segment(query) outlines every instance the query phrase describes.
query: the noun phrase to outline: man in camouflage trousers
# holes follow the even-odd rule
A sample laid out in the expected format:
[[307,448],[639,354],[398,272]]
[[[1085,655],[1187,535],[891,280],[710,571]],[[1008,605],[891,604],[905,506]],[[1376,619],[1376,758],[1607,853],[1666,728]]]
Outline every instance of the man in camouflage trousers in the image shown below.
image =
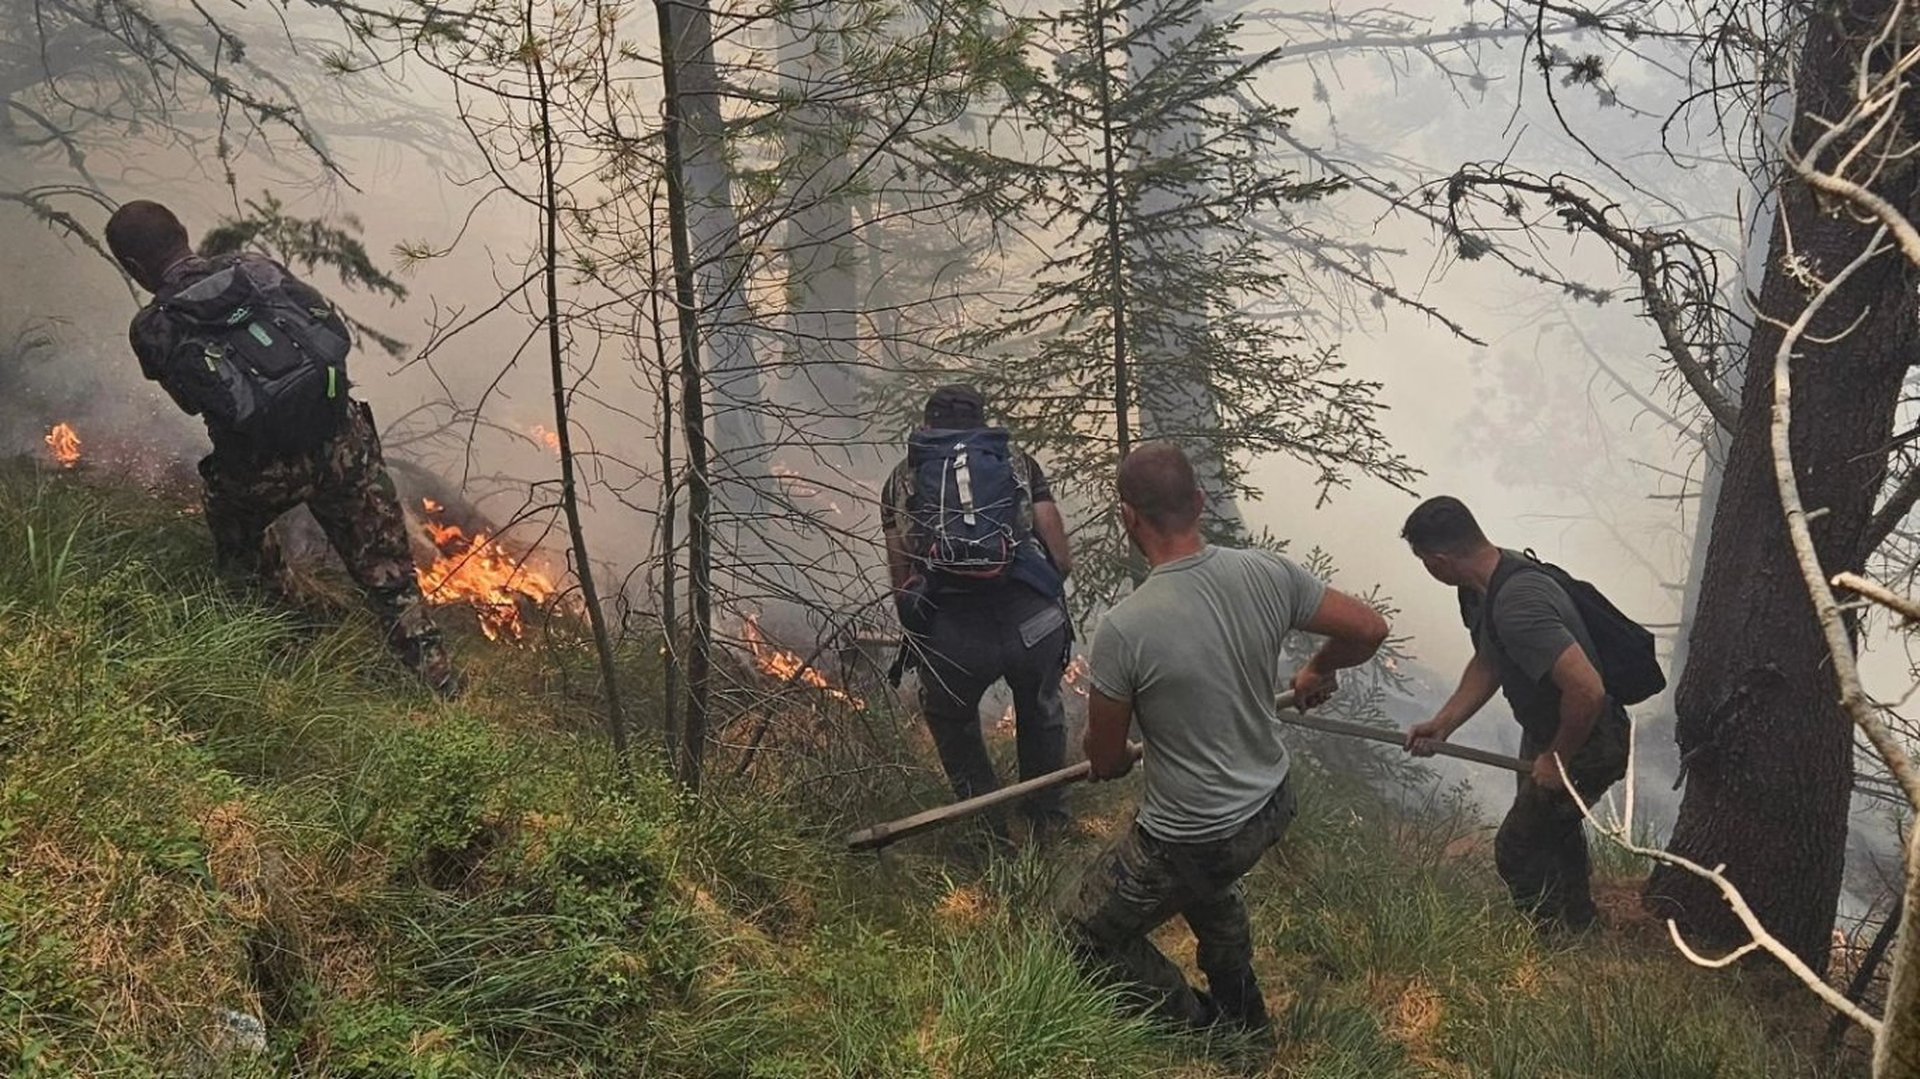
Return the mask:
[[[1295,630],[1325,636],[1326,642],[1291,679],[1296,703],[1303,708],[1322,702],[1335,688],[1336,672],[1370,659],[1389,633],[1385,620],[1366,603],[1328,587],[1295,561],[1271,552],[1210,546],[1199,532],[1204,499],[1187,456],[1171,442],[1139,446],[1120,465],[1118,480],[1123,526],[1152,569],[1146,580],[1106,613],[1091,648],[1089,713],[1084,748],[1096,781],[1123,776],[1134,765],[1126,739],[1136,723],[1144,746],[1145,786],[1136,818],[1087,870],[1062,910],[1069,940],[1086,968],[1121,987],[1132,1002],[1182,1026],[1237,1028],[1263,1042],[1271,1037],[1271,1020],[1253,968],[1254,955],[1241,880],[1283,836],[1298,809],[1275,703],[1283,643]],[[1207,991],[1196,991],[1148,935],[1178,914],[1196,937],[1196,963],[1207,978]]]
[[[420,591],[400,501],[384,462],[372,410],[363,402],[348,400],[337,432],[313,450],[290,453],[264,450],[203,412],[214,450],[198,464],[204,485],[205,516],[214,540],[216,563],[223,574],[271,583],[281,568],[265,548],[266,529],[284,512],[303,504],[309,508],[384,627],[389,648],[441,697],[452,699],[460,690],[457,672]],[[192,253],[185,228],[164,205],[137,200],[124,205],[110,218],[105,235],[115,256],[139,284],[157,296],[133,318],[129,340],[146,376],[158,382],[190,414],[199,411],[184,391],[162,376],[187,332],[158,305],[158,297],[176,292],[231,262],[229,258],[206,259]],[[324,309],[344,339],[349,330],[324,297],[277,264],[286,292],[314,310]]]

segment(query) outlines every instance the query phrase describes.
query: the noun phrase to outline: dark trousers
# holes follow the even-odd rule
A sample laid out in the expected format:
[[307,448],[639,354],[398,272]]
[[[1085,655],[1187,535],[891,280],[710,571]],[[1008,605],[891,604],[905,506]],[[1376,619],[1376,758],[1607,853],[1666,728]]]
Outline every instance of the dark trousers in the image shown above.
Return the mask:
[[[1064,767],[1066,734],[1060,682],[1066,663],[1070,628],[1061,604],[1014,582],[989,593],[941,595],[927,636],[918,655],[923,710],[944,769],[959,800],[989,793],[1000,787],[981,729],[978,706],[988,687],[1004,678],[1014,698],[1018,763],[1022,780]],[[1054,824],[1066,820],[1064,792],[1057,788],[1030,796],[1023,803],[1023,812],[1038,824]]]
[[[1596,914],[1591,892],[1591,861],[1581,813],[1577,802],[1564,790],[1544,790],[1525,775],[1518,777],[1515,800],[1493,839],[1496,867],[1517,908],[1543,922],[1581,930],[1593,924]],[[1567,773],[1589,808],[1625,773],[1627,750],[1626,717],[1610,713],[1602,717],[1588,741],[1567,764]],[[1530,758],[1543,751],[1551,738],[1524,733],[1521,756]]]
[[[1156,839],[1135,824],[1089,866],[1063,912],[1072,945],[1091,974],[1122,987],[1136,1005],[1178,1023],[1199,1026],[1218,1016],[1258,1030],[1268,1026],[1265,1004],[1252,969],[1251,927],[1243,896],[1242,877],[1279,841],[1298,812],[1291,783],[1284,784],[1260,810],[1229,837],[1204,843],[1177,843]],[[1196,963],[1207,977],[1212,1007],[1203,1004],[1178,967],[1154,945],[1147,934],[1176,914],[1184,918],[1196,939]]]

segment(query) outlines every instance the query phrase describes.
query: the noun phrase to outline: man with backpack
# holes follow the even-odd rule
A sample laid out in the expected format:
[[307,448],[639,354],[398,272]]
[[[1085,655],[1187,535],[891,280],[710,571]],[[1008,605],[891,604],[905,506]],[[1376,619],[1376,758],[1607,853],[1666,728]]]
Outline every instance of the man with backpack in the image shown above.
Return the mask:
[[277,570],[264,547],[266,529],[282,512],[307,504],[377,615],[398,658],[443,698],[456,697],[460,682],[420,592],[402,509],[384,462],[371,409],[349,397],[344,364],[352,346],[349,328],[326,298],[269,257],[248,253],[205,258],[193,253],[185,227],[167,207],[142,199],[121,205],[106,225],[106,240],[116,259],[153,298],[132,320],[129,340],[146,378],[157,381],[182,410],[205,420],[214,451],[200,462],[206,515],[221,572],[269,582]]
[[[969,385],[948,385],[933,391],[924,408],[924,425],[910,437],[907,456],[886,481],[880,498],[891,580],[907,639],[906,651],[920,671],[922,707],[944,769],[959,800],[989,793],[1000,786],[980,728],[979,703],[990,684],[1004,678],[1014,699],[1020,777],[1030,778],[1064,766],[1066,721],[1059,687],[1073,636],[1064,603],[1064,580],[1071,567],[1065,525],[1043,470],[1031,456],[1013,447],[1005,429],[986,425],[984,398]],[[1057,788],[1031,796],[1022,806],[1038,840],[1056,837],[1068,819],[1062,790]],[[1007,839],[1004,824],[991,825],[1000,841]]]
[[1443,495],[1420,504],[1407,519],[1401,534],[1433,578],[1456,588],[1463,621],[1471,632],[1476,650],[1453,694],[1436,715],[1408,731],[1406,748],[1425,757],[1484,706],[1497,688],[1502,689],[1522,730],[1521,756],[1533,760],[1532,773],[1518,778],[1516,798],[1495,837],[1495,864],[1515,903],[1544,930],[1586,931],[1596,922],[1590,887],[1590,859],[1578,804],[1568,792],[1561,771],[1589,806],[1626,773],[1629,744],[1628,718],[1623,706],[1643,700],[1665,688],[1649,632],[1625,617],[1592,586],[1530,555],[1493,546],[1465,504]]

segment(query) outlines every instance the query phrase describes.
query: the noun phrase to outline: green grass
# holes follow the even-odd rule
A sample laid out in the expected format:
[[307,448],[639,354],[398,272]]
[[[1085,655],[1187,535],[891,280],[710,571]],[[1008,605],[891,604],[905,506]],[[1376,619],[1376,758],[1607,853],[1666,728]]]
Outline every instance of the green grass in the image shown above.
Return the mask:
[[[1281,849],[1248,881],[1261,969],[1284,1041],[1274,1060],[1250,1067],[1243,1047],[1195,1042],[1127,1016],[1077,972],[1051,928],[1051,902],[1098,841],[968,872],[957,833],[919,838],[876,858],[837,851],[843,829],[941,798],[943,787],[909,716],[844,717],[825,739],[801,701],[781,708],[764,752],[736,779],[737,757],[717,756],[707,796],[686,798],[646,758],[632,787],[616,781],[597,722],[590,659],[569,640],[515,650],[460,636],[473,691],[459,707],[437,705],[382,654],[372,622],[348,602],[297,615],[227,591],[211,577],[200,522],[177,507],[79,478],[0,469],[0,1068],[15,1075],[909,1077],[1284,1076],[1774,1076],[1819,1074],[1794,1048],[1818,1014],[1771,998],[1739,975],[1688,970],[1648,933],[1546,949],[1505,909],[1463,802],[1445,797],[1409,815],[1302,759],[1303,816]],[[269,1045],[254,1055],[223,1033],[227,1011],[262,1018]],[[658,696],[652,649],[623,656],[637,701]],[[1111,819],[1129,795],[1124,783],[1078,794],[1087,815]],[[642,710],[637,741],[656,753],[660,737]]]

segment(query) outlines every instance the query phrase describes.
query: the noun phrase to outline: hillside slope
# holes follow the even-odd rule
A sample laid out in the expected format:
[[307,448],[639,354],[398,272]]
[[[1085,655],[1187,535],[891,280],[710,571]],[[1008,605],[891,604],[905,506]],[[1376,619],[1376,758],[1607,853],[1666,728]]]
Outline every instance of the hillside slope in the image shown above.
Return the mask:
[[[861,746],[859,767],[828,767],[802,753],[776,753],[697,800],[681,796],[647,760],[631,790],[616,782],[593,718],[588,660],[564,639],[521,649],[462,638],[473,691],[460,706],[437,705],[383,657],[369,619],[349,609],[294,614],[225,592],[209,575],[203,530],[188,509],[78,474],[43,476],[23,467],[0,471],[0,1061],[12,1075],[614,1076],[1483,1076],[1751,1077],[1822,1074],[1797,1045],[1821,1016],[1762,977],[1687,969],[1642,925],[1569,948],[1544,948],[1501,906],[1479,827],[1452,797],[1412,819],[1304,761],[1302,824],[1250,881],[1260,959],[1284,1042],[1277,1058],[1251,1067],[1231,1045],[1208,1046],[1119,1016],[1066,962],[1046,923],[1050,895],[1122,817],[1128,783],[1078,793],[1088,832],[1054,853],[967,870],[952,835],[913,841],[882,857],[843,855],[834,840],[849,825],[941,797],[911,722],[878,712],[831,738]],[[658,699],[650,650],[636,647],[628,665],[636,700]]]

